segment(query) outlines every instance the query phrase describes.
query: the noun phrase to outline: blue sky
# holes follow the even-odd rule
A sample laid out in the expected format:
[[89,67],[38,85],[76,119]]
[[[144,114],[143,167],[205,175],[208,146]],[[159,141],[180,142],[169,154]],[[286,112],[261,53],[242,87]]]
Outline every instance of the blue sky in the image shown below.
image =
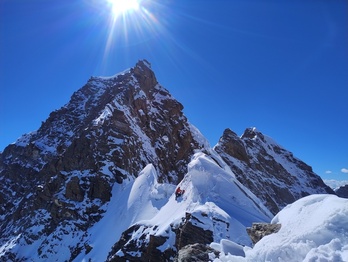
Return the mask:
[[119,17],[113,17],[110,4],[107,0],[0,0],[0,150],[23,134],[38,129],[50,112],[61,107],[68,102],[72,93],[84,85],[90,76],[108,76],[133,66],[140,59],[146,59],[150,62],[159,82],[171,92],[184,106],[184,114],[208,139],[213,147],[226,127],[241,135],[247,127],[255,126],[308,164],[325,179],[348,180],[348,2],[344,0],[310,0],[306,1],[288,0],[213,0],[144,0],[139,3],[140,7]]

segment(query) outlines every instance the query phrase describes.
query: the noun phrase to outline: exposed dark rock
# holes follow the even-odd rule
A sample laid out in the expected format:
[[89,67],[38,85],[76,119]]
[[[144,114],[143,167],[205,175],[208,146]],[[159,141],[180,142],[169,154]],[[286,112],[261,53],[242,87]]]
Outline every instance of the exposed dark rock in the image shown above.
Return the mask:
[[280,230],[281,226],[281,224],[277,224],[259,223],[253,223],[251,228],[247,228],[247,232],[251,239],[254,245],[259,241],[265,236],[271,234],[276,233]]
[[207,245],[196,243],[197,244],[193,244],[185,246],[179,250],[178,255],[175,259],[174,261],[177,262],[195,262],[210,261],[209,258],[209,253],[213,253],[215,257],[219,257],[219,252],[211,248]]
[[348,198],[348,185],[343,185],[345,186],[342,186],[335,190],[335,193],[340,197],[344,198]]
[[84,192],[79,183],[79,179],[78,177],[74,177],[66,184],[66,188],[65,197],[67,198],[74,201],[82,201],[84,198]]
[[[167,238],[162,236],[149,235],[149,241],[145,241],[147,237],[144,231],[146,227],[139,225],[134,225],[122,233],[120,240],[114,245],[108,257],[107,261],[111,262],[124,261],[141,261],[145,262],[150,261],[171,261],[173,256],[175,255],[175,251],[169,248],[163,251],[157,249],[161,246],[166,242]],[[132,239],[132,234],[135,232],[142,232],[142,235],[136,239]]]
[[[186,216],[178,228],[174,229],[172,228],[167,230],[173,230],[176,236],[175,241],[175,249],[168,248],[160,252],[159,247],[161,246],[167,241],[167,237],[151,235],[147,238],[147,232],[149,228],[143,225],[135,225],[123,232],[119,241],[113,246],[112,250],[109,254],[108,261],[170,261],[174,259],[174,257],[178,255],[177,250],[181,250],[184,246],[193,245],[189,252],[192,256],[201,250],[207,251],[208,247],[205,246],[213,241],[213,233],[195,225],[192,223],[200,221],[190,213],[186,213]],[[153,227],[151,231],[155,231],[155,227]],[[203,253],[202,256],[207,257]],[[199,260],[191,260],[195,262]]]
[[225,129],[221,140],[223,139],[223,143],[224,151],[233,157],[241,161],[249,164],[249,157],[246,151],[245,146],[241,139],[238,137],[236,133],[229,129]]
[[175,231],[176,235],[176,240],[175,244],[178,250],[187,245],[192,244],[200,243],[201,244],[208,244],[212,242],[213,242],[213,235],[212,231],[202,229],[201,227],[196,226],[191,222],[198,219],[191,214],[186,212],[186,216],[183,222],[177,230]]
[[277,213],[288,204],[292,203],[298,199],[310,194],[323,193],[334,194],[333,190],[324,184],[321,178],[313,172],[311,167],[295,157],[292,153],[284,149],[269,138],[254,128],[248,128],[240,138],[234,132],[229,129],[225,130],[217,145],[214,148],[229,166],[240,182],[254,193],[273,214]]
[[109,201],[111,196],[111,187],[107,181],[103,178],[100,176],[94,176],[96,177],[92,177],[90,181],[90,187],[88,192],[88,196],[92,199],[98,198],[104,202]]

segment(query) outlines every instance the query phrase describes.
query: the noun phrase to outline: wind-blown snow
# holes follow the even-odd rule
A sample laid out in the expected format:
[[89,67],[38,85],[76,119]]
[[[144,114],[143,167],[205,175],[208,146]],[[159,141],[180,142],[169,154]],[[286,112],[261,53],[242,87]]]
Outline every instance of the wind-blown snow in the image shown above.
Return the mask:
[[124,75],[130,72],[130,68],[127,69],[121,72],[114,74],[116,75],[108,76],[99,76],[94,78],[98,78],[102,80],[111,80],[116,78],[121,75]]
[[87,254],[82,253],[73,261],[89,261],[90,258],[93,261],[105,261],[109,252],[111,251],[112,245],[116,243],[123,231],[133,224],[143,220],[150,219],[156,215],[161,207],[174,192],[175,186],[168,184],[161,184],[157,183],[157,172],[151,163],[142,170],[136,179],[128,182],[126,181],[121,185],[115,184],[112,191],[112,196],[110,201],[107,206],[106,212],[101,220],[88,230],[89,237],[89,245],[94,248]]
[[[272,216],[266,208],[249,192],[243,190],[244,187],[236,180],[233,174],[227,172],[216,163],[213,159],[201,152],[197,152],[190,163],[188,172],[183,180],[178,186],[185,191],[183,196],[176,199],[173,193],[167,202],[152,219],[140,221],[142,225],[147,226],[139,229],[142,233],[147,231],[153,235],[166,237],[167,241],[159,249],[163,251],[174,244],[175,240],[175,233],[170,229],[178,227],[188,212],[200,222],[193,222],[205,230],[209,230],[213,232],[214,241],[219,241],[223,239],[231,239],[244,245],[251,243],[245,229],[246,226],[251,226],[252,222],[257,221],[270,221]],[[136,187],[139,191],[145,191],[140,187]],[[140,183],[143,187],[147,183]],[[146,198],[146,194],[142,194],[142,197]]]
[[[178,227],[187,211],[203,223],[198,225],[206,230],[214,231],[214,241],[220,241],[230,239],[242,244],[251,244],[250,240],[246,233],[245,227],[256,221],[270,221],[271,215],[267,209],[260,204],[255,196],[250,196],[242,190],[244,188],[235,178],[232,173],[228,173],[223,169],[211,158],[201,152],[195,154],[189,166],[189,170],[184,179],[179,185],[185,192],[184,196],[176,200],[174,194],[175,186],[170,184],[161,184],[157,182],[158,175],[152,164],[146,166],[135,180],[121,185],[115,184],[112,193],[112,197],[101,220],[88,230],[89,245],[94,248],[87,254],[82,253],[73,261],[104,261],[110,251],[112,246],[120,237],[123,231],[135,224],[144,225],[140,227],[139,232],[132,233],[136,236],[147,231],[154,235],[167,237],[167,241],[158,249],[163,251],[175,244],[175,233],[170,230],[171,226]],[[238,245],[231,242],[229,246]]]
[[[273,218],[272,223],[280,223],[281,225],[279,232],[269,235],[260,240],[253,248],[244,248],[245,253],[245,257],[239,256],[229,253],[220,255],[220,258],[215,258],[213,262],[224,261],[295,261],[328,261],[335,261],[339,262],[348,261],[348,200],[332,195],[312,195],[303,198],[287,206]],[[219,248],[219,245],[215,244],[214,248]],[[230,252],[235,252],[231,248]]]

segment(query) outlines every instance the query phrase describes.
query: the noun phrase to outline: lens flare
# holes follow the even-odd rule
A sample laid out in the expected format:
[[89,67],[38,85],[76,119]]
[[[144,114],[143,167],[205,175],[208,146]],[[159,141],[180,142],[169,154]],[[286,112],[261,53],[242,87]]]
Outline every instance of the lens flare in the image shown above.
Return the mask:
[[108,0],[109,4],[111,4],[112,12],[115,17],[116,17],[130,11],[136,10],[140,7],[139,6],[138,0]]

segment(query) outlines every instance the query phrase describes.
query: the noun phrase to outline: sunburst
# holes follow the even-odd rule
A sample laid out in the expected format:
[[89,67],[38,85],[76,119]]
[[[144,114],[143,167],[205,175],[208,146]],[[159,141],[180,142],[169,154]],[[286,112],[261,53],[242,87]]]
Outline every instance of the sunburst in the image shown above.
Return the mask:
[[112,12],[114,16],[115,17],[119,17],[117,16],[123,15],[128,12],[135,11],[139,9],[139,4],[138,0],[108,0],[109,4],[111,4]]

